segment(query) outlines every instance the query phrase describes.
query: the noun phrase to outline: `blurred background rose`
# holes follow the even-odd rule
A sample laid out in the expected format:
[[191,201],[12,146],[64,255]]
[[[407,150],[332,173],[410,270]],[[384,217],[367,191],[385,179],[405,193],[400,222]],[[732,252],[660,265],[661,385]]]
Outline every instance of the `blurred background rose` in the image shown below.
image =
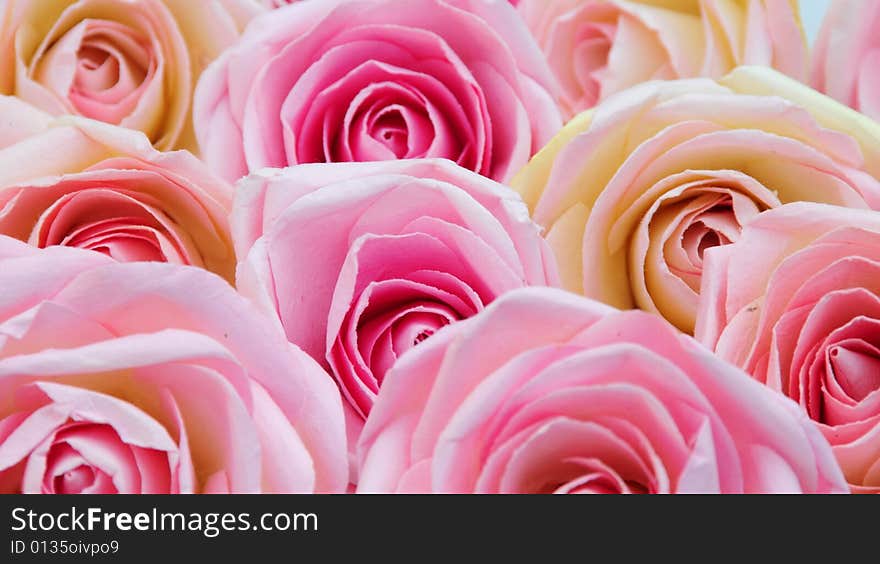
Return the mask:
[[808,46],[800,23],[797,0],[745,0],[733,2],[714,0],[640,0],[636,1],[556,0],[521,0],[517,8],[541,46],[562,88],[561,105],[564,112],[569,117],[624,89],[647,80],[684,78],[700,76],[719,77],[738,65],[771,65],[798,80],[806,80],[808,64]]
[[875,119],[880,119],[880,49],[880,3],[872,0],[840,0],[832,4],[824,20],[815,46],[812,73],[812,84],[821,91]]

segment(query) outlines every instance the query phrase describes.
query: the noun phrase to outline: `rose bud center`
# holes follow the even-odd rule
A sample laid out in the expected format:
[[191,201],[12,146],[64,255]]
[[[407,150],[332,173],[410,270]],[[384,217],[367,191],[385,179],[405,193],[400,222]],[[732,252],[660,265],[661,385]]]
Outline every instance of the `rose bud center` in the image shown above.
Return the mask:
[[[72,106],[75,111],[84,116],[118,124],[135,109],[143,89],[157,70],[157,64],[148,40],[139,32],[121,23],[102,20],[86,20],[74,27],[49,46],[35,67],[34,78]],[[67,62],[74,57],[77,64],[71,68]]]
[[849,348],[844,345],[832,347],[829,352],[829,362],[831,375],[835,378],[849,397],[856,401],[864,400],[870,393],[880,389],[880,355],[877,350],[872,347]]
[[766,188],[747,176],[729,171],[690,171],[663,179],[645,195],[644,209],[636,206],[618,223],[621,227],[632,220],[627,216],[641,212],[638,226],[630,242],[630,279],[638,307],[658,313],[686,332],[693,332],[703,270],[703,257],[707,249],[738,241],[743,225],[763,211],[780,204]]

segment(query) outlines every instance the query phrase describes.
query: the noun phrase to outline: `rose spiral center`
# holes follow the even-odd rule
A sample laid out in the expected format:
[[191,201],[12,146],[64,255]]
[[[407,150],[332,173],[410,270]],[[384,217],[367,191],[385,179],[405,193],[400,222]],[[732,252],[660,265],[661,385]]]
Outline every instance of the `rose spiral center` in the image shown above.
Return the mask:
[[174,221],[161,211],[140,200],[121,186],[117,189],[104,185],[100,179],[84,185],[71,178],[70,182],[77,189],[59,198],[41,215],[30,236],[30,243],[40,247],[59,245],[87,249],[103,253],[121,262],[144,261],[169,262],[194,265],[193,260],[198,260],[188,246],[188,240],[180,234]]
[[348,140],[338,154],[333,155],[329,160],[347,160],[368,161],[391,160],[422,157],[426,155],[435,139],[434,125],[424,106],[424,101],[412,92],[398,85],[378,84],[366,90],[363,94],[352,101],[350,110],[352,116],[346,136]]
[[[156,71],[157,65],[150,43],[142,33],[122,23],[106,20],[90,19],[84,21],[60,37],[49,38],[45,52],[37,58],[34,70],[34,79],[72,107],[80,115],[107,122],[118,124],[135,109],[144,88]],[[69,63],[75,59],[75,66]]]
[[381,112],[373,123],[370,132],[371,137],[383,144],[398,158],[404,158],[408,151],[408,133],[406,121],[399,108],[391,107]]
[[429,329],[425,329],[417,334],[413,342],[413,346],[417,345],[421,343],[434,334],[434,330]]
[[119,80],[119,61],[111,56],[109,52],[90,46],[85,46],[78,51],[79,67],[76,77],[75,87],[81,90],[103,91],[113,87]]
[[56,493],[63,494],[77,494],[94,484],[96,476],[95,470],[89,466],[85,465],[81,465],[73,469],[67,471],[60,475],[55,477],[54,482],[54,489]]
[[[372,280],[352,302],[328,355],[333,372],[348,400],[363,416],[367,416],[388,372],[407,351],[422,344],[445,326],[474,315],[484,307],[480,298],[466,283],[451,274],[417,268],[412,271],[391,274],[387,280]],[[367,250],[361,253],[365,258]]]
[[880,358],[874,352],[854,347],[849,347],[845,345],[838,345],[830,348],[827,354],[831,375],[836,381],[849,398],[857,402],[864,400],[869,394],[880,389]]
[[[740,237],[744,225],[765,210],[781,204],[772,193],[748,175],[732,171],[688,171],[666,177],[651,186],[642,198],[617,222],[622,232],[633,233],[630,243],[630,276],[637,305],[641,308],[658,313],[685,332],[693,332],[702,281],[705,255],[708,250],[736,242]],[[631,226],[639,221],[634,233]]]
[[132,461],[122,444],[116,431],[107,425],[79,422],[68,422],[56,431],[46,452],[43,471],[42,493],[72,494],[89,493],[115,493],[119,490],[114,483],[113,472],[122,472],[121,467],[129,465]]
[[425,341],[439,329],[462,318],[460,314],[445,304],[435,304],[427,303],[401,304],[399,310],[393,312],[390,319],[381,313],[367,322],[360,328],[368,334],[384,325],[381,329],[383,333],[382,340],[386,341],[387,346],[374,347],[371,352],[369,363],[379,386],[384,379],[385,373],[402,354]]

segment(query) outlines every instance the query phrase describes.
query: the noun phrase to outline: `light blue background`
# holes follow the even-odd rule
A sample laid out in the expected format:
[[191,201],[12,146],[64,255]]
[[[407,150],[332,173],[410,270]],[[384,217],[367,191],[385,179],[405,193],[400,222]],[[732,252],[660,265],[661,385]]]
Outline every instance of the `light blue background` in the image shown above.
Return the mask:
[[[814,41],[820,27],[822,18],[832,0],[801,0],[800,5],[803,24],[811,45]],[[770,0],[774,2],[779,0]]]

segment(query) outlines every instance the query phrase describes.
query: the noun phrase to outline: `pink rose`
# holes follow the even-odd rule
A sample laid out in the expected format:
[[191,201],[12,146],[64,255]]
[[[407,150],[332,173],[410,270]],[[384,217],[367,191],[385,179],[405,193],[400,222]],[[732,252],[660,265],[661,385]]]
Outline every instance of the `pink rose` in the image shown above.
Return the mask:
[[880,492],[880,212],[853,210],[824,205],[803,203],[787,205],[762,215],[746,227],[737,243],[708,251],[706,257],[697,337],[724,358],[742,367],[755,378],[796,401],[816,423],[830,443],[854,492]]
[[[235,258],[228,226],[232,187],[213,175],[200,161],[185,151],[162,153],[155,150],[142,133],[81,118],[62,118],[52,121],[35,111],[29,120],[24,120],[25,113],[14,113],[22,104],[0,104],[0,122],[15,114],[32,131],[30,136],[0,151],[0,232],[40,247],[59,245],[88,249],[104,253],[120,261],[156,261],[201,266],[232,280],[234,276]],[[0,127],[0,146],[7,144],[6,130]]]
[[877,32],[880,27],[880,4],[873,0],[834,0],[828,8],[814,48],[812,75],[812,83],[817,89],[875,119],[880,120],[880,44],[880,36]]
[[514,191],[444,160],[413,160],[392,162],[309,165],[255,174],[238,185],[233,215],[233,231],[240,262],[238,273],[239,289],[279,317],[289,339],[317,359],[326,361],[351,409],[353,435],[371,409],[386,374],[399,357],[444,326],[472,316],[504,292],[527,285],[557,284],[553,257]]
[[238,45],[226,53],[203,74],[196,93],[194,116],[196,132],[206,161],[231,181],[257,169],[307,163],[391,160],[441,156],[494,179],[506,180],[559,129],[561,122],[552,97],[553,79],[542,56],[513,8],[501,0],[326,0],[318,2],[297,2],[254,19]]
[[179,493],[344,491],[347,481],[343,414],[336,390],[322,369],[301,351],[288,343],[275,324],[257,313],[222,280],[200,269],[161,264],[118,264],[99,254],[61,248],[39,250],[0,236],[0,398],[0,491],[6,493]]
[[143,131],[159,149],[195,148],[191,119],[191,98],[197,78],[209,62],[235,41],[246,22],[256,13],[246,0],[7,0],[0,5],[0,49],[0,93],[16,95],[54,115],[75,114]]
[[794,403],[756,383],[739,370],[723,362],[655,316],[641,312],[623,312],[559,290],[534,288],[514,291],[502,297],[476,317],[440,331],[428,343],[402,357],[390,373],[359,442],[360,492],[524,493],[669,493],[846,492],[846,484],[826,441]]
[[653,0],[618,1],[572,0],[522,0],[517,8],[538,42],[562,87],[562,108],[568,116],[589,108],[610,95],[644,81],[704,76],[717,77],[739,65],[748,64],[772,66],[798,79],[805,78],[807,71],[807,45],[799,20],[796,3],[776,0],[762,0],[734,3],[717,0],[664,2]]

